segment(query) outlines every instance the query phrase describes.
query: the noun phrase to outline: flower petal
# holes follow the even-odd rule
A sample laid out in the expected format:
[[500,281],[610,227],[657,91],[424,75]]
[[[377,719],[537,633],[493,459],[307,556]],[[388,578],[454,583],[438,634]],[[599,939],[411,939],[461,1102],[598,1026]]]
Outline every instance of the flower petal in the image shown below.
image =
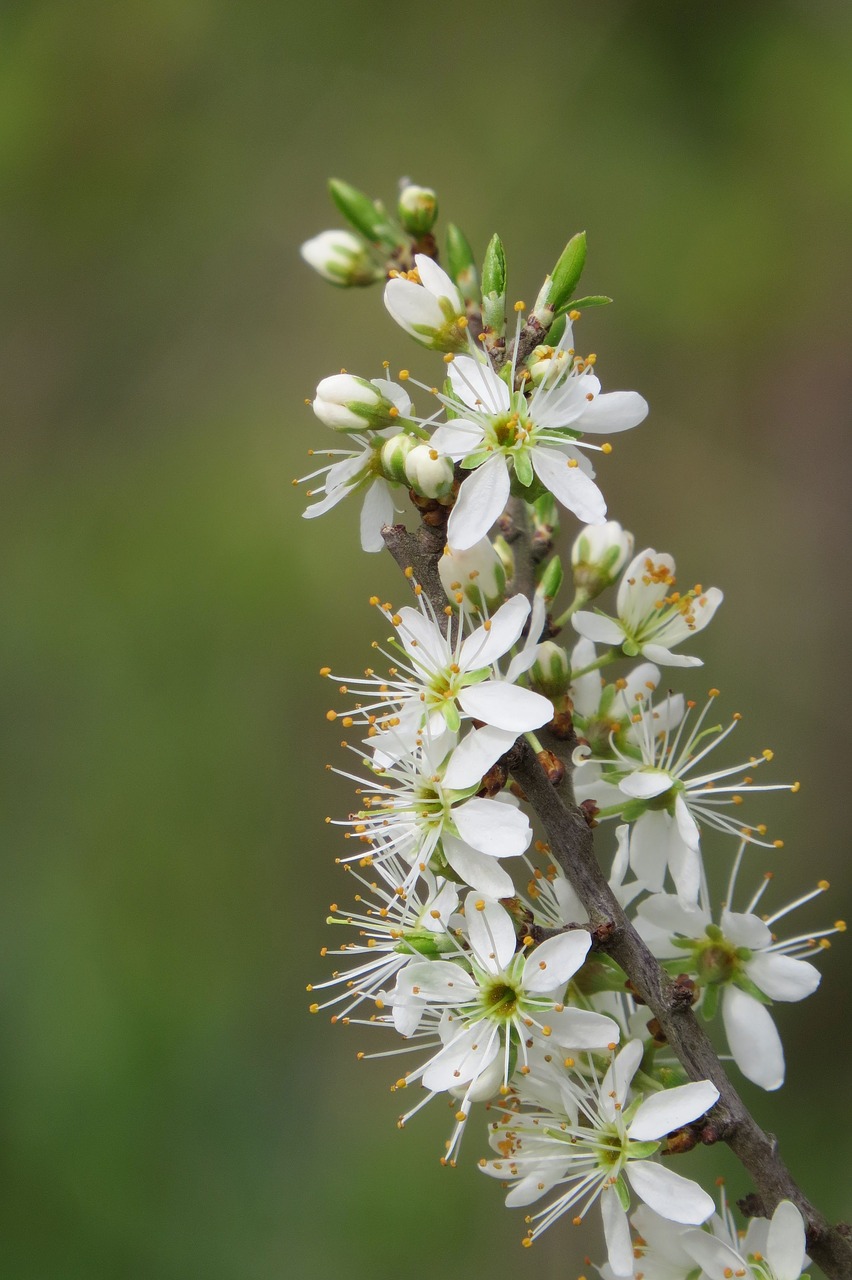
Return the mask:
[[515,742],[517,735],[514,731],[507,731],[487,725],[482,728],[470,730],[453,753],[444,774],[443,783],[445,789],[462,790],[478,784],[491,767]]
[[543,942],[526,956],[523,984],[525,990],[538,993],[557,992],[564,989],[570,979],[580,968],[584,962],[591,945],[591,935],[583,929],[571,931]]
[[473,718],[500,729],[511,730],[518,734],[538,728],[553,719],[553,706],[548,698],[531,690],[516,686],[504,681],[493,680],[467,687],[460,693],[458,701],[466,713]]
[[608,1186],[604,1188],[600,1200],[604,1232],[610,1268],[616,1277],[632,1277],[634,1273],[634,1256],[629,1223],[627,1215],[621,1204],[614,1188]]
[[638,769],[621,780],[618,785],[620,790],[625,794],[635,798],[648,799],[658,796],[671,789],[673,779],[666,771],[651,767]]
[[584,472],[580,466],[570,466],[568,457],[554,450],[536,447],[531,450],[534,470],[539,478],[555,497],[569,510],[585,523],[593,525],[603,523],[606,517],[606,504],[600,489]]
[[773,1000],[788,1002],[798,1001],[813,993],[819,985],[822,975],[811,963],[776,953],[770,952],[754,956],[745,966],[747,975],[764,994]]
[[715,1104],[719,1096],[719,1091],[710,1081],[704,1080],[670,1088],[651,1095],[642,1102],[628,1130],[629,1138],[639,1141],[655,1140],[695,1120]]
[[462,483],[456,503],[450,515],[447,530],[447,541],[453,549],[465,550],[471,547],[485,535],[503,512],[509,496],[510,480],[505,460],[499,453],[470,474]]
[[555,1010],[547,1015],[552,1040],[562,1048],[577,1050],[598,1050],[607,1048],[611,1045],[617,1045],[620,1039],[620,1031],[616,1022],[603,1014],[571,1007],[561,1011]]
[[623,1107],[630,1084],[640,1064],[644,1051],[642,1040],[632,1039],[626,1043],[614,1059],[604,1075],[600,1090],[601,1102],[601,1110],[607,1119],[614,1120],[616,1113],[615,1103],[617,1102]]
[[[614,619],[589,611],[578,611],[572,618],[572,623],[577,632],[583,637],[596,643],[620,646],[625,638],[623,629]],[[598,693],[601,685],[598,678]]]
[[465,899],[465,917],[469,942],[476,961],[484,969],[492,973],[499,973],[507,967],[515,952],[516,938],[514,926],[508,913],[496,900],[483,897],[471,892]]
[[360,532],[362,549],[366,552],[378,552],[384,549],[385,544],[381,534],[382,528],[393,522],[394,508],[390,490],[385,479],[379,478],[374,481],[366,493],[360,516]]
[[526,850],[532,838],[532,831],[526,815],[520,811],[501,804],[491,799],[474,797],[452,809],[452,817],[460,838],[473,848],[493,858],[518,856]]
[[801,1213],[791,1201],[785,1200],[778,1204],[770,1223],[766,1248],[766,1256],[777,1280],[799,1280],[805,1261],[805,1250],[806,1244],[804,1224]]
[[645,1160],[641,1161],[629,1161],[625,1170],[627,1177],[635,1191],[655,1212],[675,1222],[698,1225],[703,1222],[713,1213],[715,1206],[713,1199],[698,1184],[675,1173],[665,1166]]
[[512,648],[520,637],[530,612],[529,601],[522,594],[516,594],[505,601],[490,620],[489,625],[477,627],[463,642],[459,656],[459,664],[463,671],[473,671],[490,666]]
[[510,408],[510,392],[506,383],[487,365],[468,356],[458,355],[448,368],[448,376],[455,396],[470,408],[489,414],[502,414]]
[[496,859],[473,849],[462,841],[445,832],[441,843],[447,862],[468,886],[494,897],[511,896],[514,892],[513,881]]
[[641,423],[649,412],[648,404],[640,394],[630,391],[617,391],[597,395],[574,424],[576,429],[586,433],[602,433],[611,434],[629,429]]
[[768,1091],[774,1091],[783,1084],[785,1073],[784,1055],[779,1033],[767,1008],[750,995],[734,986],[727,986],[723,994],[722,1007],[723,1024],[732,1056],[745,1077]]

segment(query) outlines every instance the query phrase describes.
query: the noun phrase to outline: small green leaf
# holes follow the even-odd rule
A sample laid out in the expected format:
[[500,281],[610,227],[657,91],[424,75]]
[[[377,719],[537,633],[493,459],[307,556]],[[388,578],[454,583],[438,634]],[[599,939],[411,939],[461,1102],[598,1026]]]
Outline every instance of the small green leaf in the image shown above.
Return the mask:
[[573,310],[580,310],[609,304],[613,301],[610,297],[603,295],[592,295],[577,299],[572,299],[564,305],[563,314]]

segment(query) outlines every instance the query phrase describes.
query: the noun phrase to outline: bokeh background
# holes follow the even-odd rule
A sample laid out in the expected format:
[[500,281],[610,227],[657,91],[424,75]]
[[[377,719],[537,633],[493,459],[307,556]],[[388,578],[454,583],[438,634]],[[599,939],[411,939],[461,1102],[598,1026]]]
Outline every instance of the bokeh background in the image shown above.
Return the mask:
[[[753,875],[776,868],[779,903],[826,875],[834,887],[802,920],[806,930],[848,912],[850,429],[850,225],[852,218],[852,21],[841,0],[494,4],[217,0],[6,0],[0,11],[0,213],[3,398],[3,683],[4,889],[0,903],[2,1274],[13,1280],[280,1280],[577,1276],[597,1241],[564,1225],[528,1254],[517,1246],[524,1225],[477,1170],[478,1134],[455,1172],[437,1165],[448,1117],[440,1105],[399,1134],[392,1064],[356,1064],[359,1038],[306,1013],[305,983],[321,977],[326,903],[346,892],[324,815],[348,809],[348,787],[322,770],[337,749],[318,666],[360,669],[376,632],[368,594],[403,596],[393,565],[359,553],[352,508],[305,525],[292,479],[323,432],[303,403],[320,377],[342,366],[373,375],[384,357],[435,375],[384,314],[379,291],[334,292],[299,262],[298,243],[337,220],[323,189],[332,174],[391,200],[401,173],[438,188],[444,214],[461,224],[480,253],[495,228],[508,246],[512,296],[530,298],[569,234],[585,226],[591,247],[584,287],[613,294],[617,304],[582,321],[607,388],[637,387],[653,406],[646,426],[622,438],[602,474],[611,509],[645,544],[674,550],[685,578],[724,586],[727,602],[701,644],[707,667],[686,684],[697,697],[712,683],[745,715],[739,749],[776,748],[776,777],[802,779],[802,794],[763,807],[786,849],[750,858]],[[744,1090],[810,1193],[830,1217],[852,1216],[848,1082],[850,954],[841,942],[824,958],[825,987],[803,1006],[778,1011],[788,1045],[789,1085],[779,1096]],[[740,1196],[748,1185],[722,1151],[696,1157]]]

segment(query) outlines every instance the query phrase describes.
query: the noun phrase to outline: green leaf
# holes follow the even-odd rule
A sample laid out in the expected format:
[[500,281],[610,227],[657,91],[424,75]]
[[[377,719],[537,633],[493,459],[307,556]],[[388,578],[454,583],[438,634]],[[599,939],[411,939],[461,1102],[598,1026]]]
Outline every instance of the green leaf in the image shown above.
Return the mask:
[[586,232],[580,232],[570,239],[553,270],[551,282],[547,300],[549,309],[556,313],[564,309],[580,279],[586,261]]
[[578,310],[610,304],[613,300],[609,297],[604,295],[592,295],[577,299],[572,299],[564,305],[563,314],[571,310]]

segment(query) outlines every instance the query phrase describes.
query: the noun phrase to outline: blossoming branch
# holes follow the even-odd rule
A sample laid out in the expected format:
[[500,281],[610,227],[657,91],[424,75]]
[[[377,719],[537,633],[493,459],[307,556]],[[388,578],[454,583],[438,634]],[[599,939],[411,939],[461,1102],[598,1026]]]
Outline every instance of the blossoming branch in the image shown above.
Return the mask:
[[[498,236],[489,242],[480,271],[464,234],[449,226],[444,267],[438,263],[435,192],[403,182],[395,215],[347,184],[333,181],[330,192],[350,228],[323,232],[301,247],[307,264],[340,288],[384,283],[385,310],[422,349],[416,370],[339,372],[322,379],[310,404],[332,442],[312,451],[306,518],[318,518],[352,497],[364,552],[391,551],[414,594],[402,607],[373,598],[380,619],[372,666],[357,674],[321,669],[335,687],[328,719],[345,730],[343,775],[355,784],[353,810],[330,823],[339,829],[338,861],[353,887],[353,907],[332,906],[334,970],[312,986],[312,1009],[359,1036],[359,1057],[400,1058],[392,1077],[402,1128],[435,1097],[450,1098],[455,1116],[440,1159],[452,1167],[472,1143],[488,1140],[479,1165],[525,1213],[525,1247],[562,1217],[577,1225],[598,1214],[606,1243],[603,1277],[799,1279],[811,1256],[831,1278],[852,1276],[852,1233],[829,1225],[806,1197],[744,1105],[704,1030],[718,1019],[734,1070],[768,1091],[783,1086],[786,1060],[770,1007],[807,998],[820,983],[819,961],[844,922],[779,939],[773,926],[829,887],[823,881],[763,913],[771,878],[749,867],[757,851],[781,847],[760,816],[761,794],[799,786],[772,778],[770,749],[730,749],[740,714],[717,721],[718,689],[700,707],[669,686],[676,669],[702,665],[694,643],[724,600],[717,587],[679,586],[673,556],[635,543],[608,511],[593,459],[609,460],[611,436],[640,426],[649,407],[635,390],[603,390],[597,354],[584,346],[582,313],[610,299],[578,292],[587,252],[584,233],[571,238],[530,306],[508,302],[506,254]],[[727,1141],[752,1177],[748,1231],[740,1232],[728,1205],[691,1176],[689,1151]],[[564,564],[556,543],[565,513],[576,523],[569,562]],[[721,874],[728,888],[720,904],[709,887]]]

